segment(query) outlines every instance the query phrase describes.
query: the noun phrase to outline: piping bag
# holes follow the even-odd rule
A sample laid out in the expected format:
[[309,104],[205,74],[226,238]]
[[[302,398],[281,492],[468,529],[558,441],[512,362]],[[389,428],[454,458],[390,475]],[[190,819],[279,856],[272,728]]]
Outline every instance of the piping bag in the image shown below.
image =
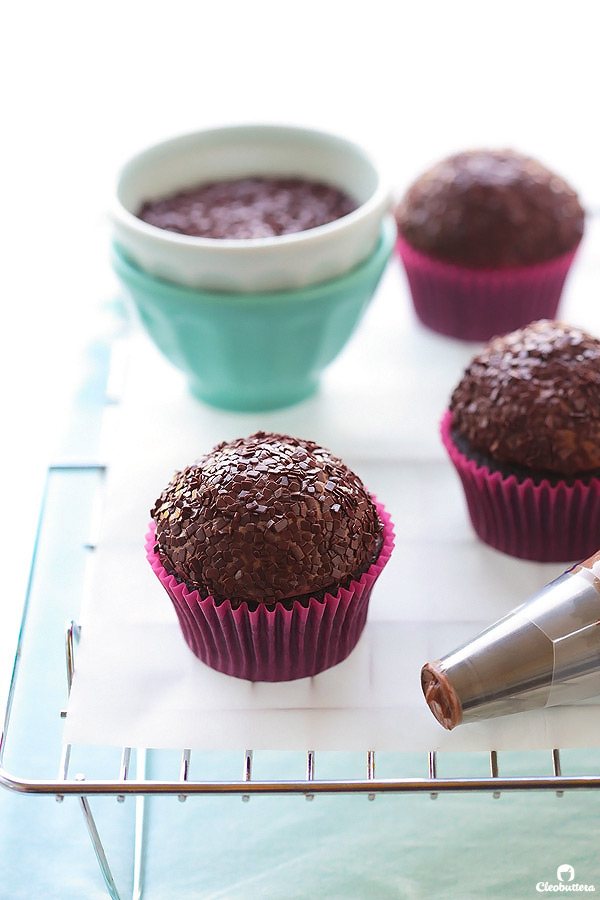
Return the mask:
[[438,721],[449,731],[460,724],[537,708],[568,704],[600,695],[600,549],[593,556],[569,569],[510,613],[460,647],[439,660],[425,664],[421,671],[421,682],[426,701]]

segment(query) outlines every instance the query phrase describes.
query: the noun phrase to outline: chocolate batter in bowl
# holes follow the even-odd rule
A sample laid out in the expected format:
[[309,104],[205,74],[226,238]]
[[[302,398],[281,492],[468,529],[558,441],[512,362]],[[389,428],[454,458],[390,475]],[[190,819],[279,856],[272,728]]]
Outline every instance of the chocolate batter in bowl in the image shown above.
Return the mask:
[[207,238],[240,240],[273,237],[304,231],[327,224],[352,212],[358,205],[345,192],[324,183],[300,178],[280,178],[255,176],[209,183],[144,203],[138,213],[139,218],[157,227],[178,233]]
[[[111,208],[115,243],[133,264],[151,276],[173,283],[204,290],[249,293],[296,289],[338,278],[363,263],[374,251],[389,207],[389,191],[376,162],[366,150],[345,138],[318,131],[287,126],[245,125],[203,131],[178,137],[147,149],[130,160],[121,170]],[[240,202],[240,194],[256,193],[260,206],[272,205],[257,215],[256,202]],[[188,202],[199,194],[212,200],[194,213]],[[216,213],[215,194],[228,194],[225,212]],[[176,198],[175,206],[160,209],[162,203]]]

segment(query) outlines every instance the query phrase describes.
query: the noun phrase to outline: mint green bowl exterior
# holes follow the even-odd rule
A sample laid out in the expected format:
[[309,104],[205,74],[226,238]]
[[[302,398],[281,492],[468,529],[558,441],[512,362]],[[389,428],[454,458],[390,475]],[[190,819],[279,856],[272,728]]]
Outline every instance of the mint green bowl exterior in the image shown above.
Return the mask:
[[396,232],[394,220],[388,216],[384,220],[376,249],[367,260],[341,277],[297,290],[261,294],[213,293],[184,287],[154,278],[132,264],[118,245],[113,245],[113,265],[120,280],[133,300],[143,326],[164,356],[187,376],[192,394],[211,405],[235,411],[255,411],[281,408],[301,401],[316,391],[322,370],[342,351],[371,300],[394,247]]

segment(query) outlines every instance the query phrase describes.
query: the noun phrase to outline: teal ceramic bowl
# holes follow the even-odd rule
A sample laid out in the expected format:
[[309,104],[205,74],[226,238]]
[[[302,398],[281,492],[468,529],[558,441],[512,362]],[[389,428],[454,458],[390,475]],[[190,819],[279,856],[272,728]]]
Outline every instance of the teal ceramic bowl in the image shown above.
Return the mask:
[[269,293],[227,293],[202,291],[159,280],[135,266],[118,245],[113,245],[113,263],[116,273],[133,301],[145,330],[165,357],[187,376],[192,393],[198,398],[216,407],[238,411],[255,411],[282,408],[306,399],[317,390],[320,375],[345,346],[371,300],[394,247],[396,232],[394,220],[389,216],[384,219],[376,248],[367,260],[340,277],[301,289]]

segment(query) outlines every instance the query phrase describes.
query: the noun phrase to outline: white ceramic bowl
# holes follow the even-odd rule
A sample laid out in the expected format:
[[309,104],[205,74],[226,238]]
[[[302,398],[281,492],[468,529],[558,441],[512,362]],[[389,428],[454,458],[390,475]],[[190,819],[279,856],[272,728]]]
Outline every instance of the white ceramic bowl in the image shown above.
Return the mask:
[[[114,239],[134,264],[153,276],[190,287],[219,291],[254,292],[295,289],[340,276],[367,258],[378,242],[383,218],[389,207],[389,192],[373,159],[359,146],[339,136],[298,127],[259,125],[242,125],[201,131],[178,137],[148,148],[131,159],[121,170],[111,208]],[[135,215],[143,202],[209,181],[230,179],[249,175],[302,177],[322,181],[344,190],[360,204],[353,212],[328,224],[305,231],[277,237],[233,240],[203,238],[177,234],[145,223]]]

